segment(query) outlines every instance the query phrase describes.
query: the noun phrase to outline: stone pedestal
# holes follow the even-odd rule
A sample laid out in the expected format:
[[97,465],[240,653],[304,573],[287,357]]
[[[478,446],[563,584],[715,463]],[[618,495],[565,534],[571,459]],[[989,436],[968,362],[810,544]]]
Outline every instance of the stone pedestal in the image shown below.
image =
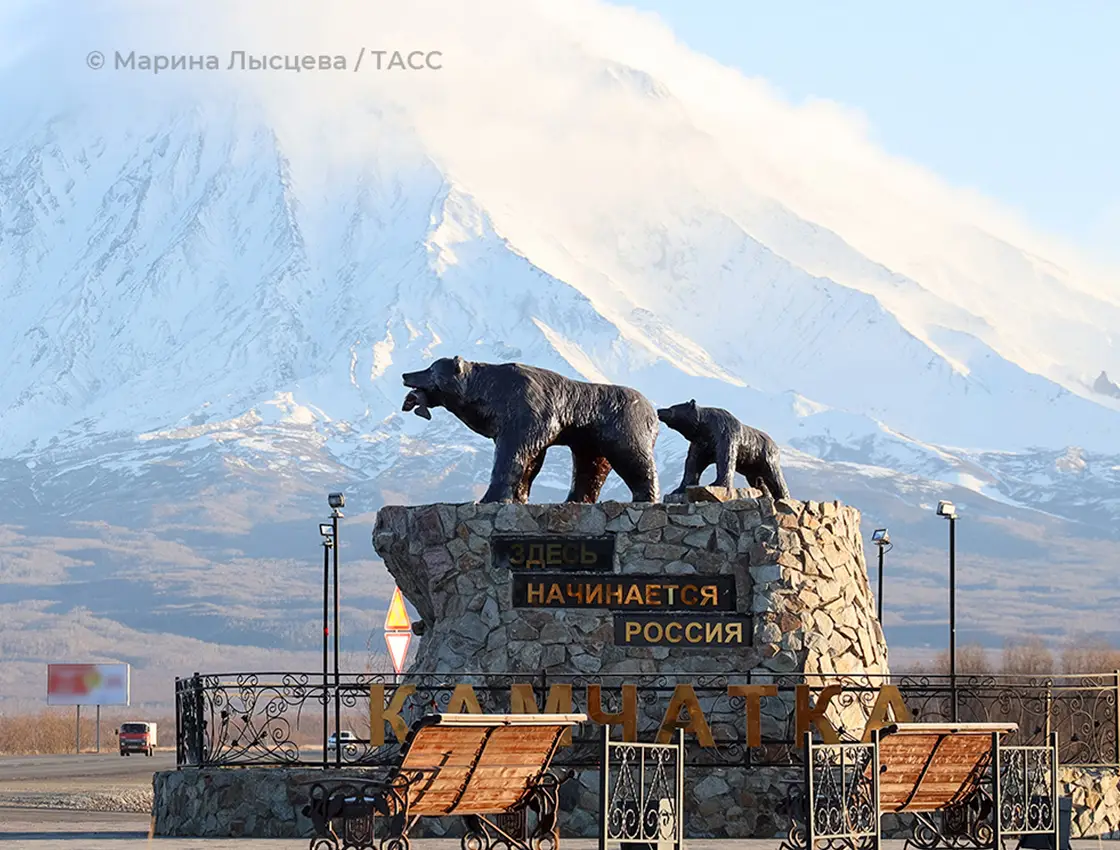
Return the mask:
[[[753,498],[725,501],[654,504],[619,503],[528,505],[444,504],[380,509],[373,537],[375,547],[404,594],[423,619],[422,636],[409,671],[549,674],[720,673],[886,674],[887,653],[867,579],[857,510],[838,504]],[[655,575],[683,585],[687,580],[726,576],[734,583],[735,613],[749,617],[750,637],[741,645],[720,645],[717,653],[692,646],[616,646],[612,611],[574,607],[514,608],[512,582],[517,571],[493,563],[491,540],[505,536],[572,540],[614,537],[614,577]],[[573,580],[604,575],[545,565],[535,574],[563,572]]]
[[[379,512],[373,537],[375,548],[422,619],[420,643],[408,673],[435,673],[447,681],[466,682],[470,674],[502,674],[503,689],[513,681],[572,682],[573,709],[591,715],[591,685],[601,685],[605,711],[618,711],[620,685],[632,682],[639,690],[635,726],[640,740],[650,742],[666,722],[669,694],[682,685],[694,687],[698,710],[717,743],[700,753],[696,729],[690,733],[695,762],[687,767],[686,798],[688,833],[695,837],[771,837],[789,825],[782,811],[800,771],[790,767],[745,767],[744,700],[732,696],[729,685],[781,683],[782,692],[761,701],[762,740],[795,743],[795,684],[821,687],[836,673],[875,687],[888,671],[886,650],[866,574],[857,510],[834,503],[775,501],[752,492],[697,489],[675,504],[626,503],[387,506]],[[562,829],[574,836],[594,836],[598,815],[598,772],[586,768],[565,793]],[[826,715],[837,729],[857,737],[863,732],[871,699],[834,699]],[[599,584],[631,610],[579,607]],[[491,690],[480,705],[483,711],[517,710]],[[721,622],[722,640],[688,642]],[[627,644],[628,625],[654,622]],[[709,590],[716,605],[698,604]],[[692,717],[690,709],[670,719]]]

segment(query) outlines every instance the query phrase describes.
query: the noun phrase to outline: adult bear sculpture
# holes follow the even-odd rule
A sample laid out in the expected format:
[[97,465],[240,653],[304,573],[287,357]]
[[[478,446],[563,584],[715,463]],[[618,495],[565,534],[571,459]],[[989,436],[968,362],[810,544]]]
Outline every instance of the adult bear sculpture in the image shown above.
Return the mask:
[[495,441],[495,453],[490,485],[481,502],[527,502],[531,485],[543,466],[547,449],[555,444],[570,447],[573,457],[573,476],[568,502],[595,502],[612,467],[629,487],[634,502],[657,502],[659,491],[653,451],[659,427],[655,409],[639,392],[625,387],[576,381],[551,371],[515,363],[495,364],[472,362],[458,357],[439,359],[423,371],[403,374],[404,385],[412,389],[404,409],[446,408],[473,431]]
[[789,491],[780,468],[780,450],[776,443],[765,433],[742,423],[726,409],[698,407],[695,400],[657,410],[658,418],[668,426],[682,434],[690,443],[681,485],[672,493],[683,493],[688,487],[698,485],[701,474],[714,462],[718,467],[713,486],[733,488],[735,471],[743,474],[751,486],[764,485],[774,499],[789,498]]

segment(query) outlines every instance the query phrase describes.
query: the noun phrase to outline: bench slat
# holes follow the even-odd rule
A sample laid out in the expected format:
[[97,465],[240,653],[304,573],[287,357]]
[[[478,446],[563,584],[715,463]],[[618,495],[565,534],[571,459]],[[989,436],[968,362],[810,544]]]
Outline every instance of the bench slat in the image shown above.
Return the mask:
[[891,725],[883,730],[879,745],[880,776],[879,781],[880,804],[882,812],[921,811],[935,811],[961,799],[971,790],[985,761],[990,757],[993,733],[1009,733],[1017,730],[1017,724],[995,723],[943,724],[908,724]]
[[537,780],[549,766],[561,735],[565,730],[586,720],[586,715],[505,715],[446,714],[429,716],[413,727],[399,772],[415,777],[409,788],[409,812],[416,815],[501,814],[521,804]]

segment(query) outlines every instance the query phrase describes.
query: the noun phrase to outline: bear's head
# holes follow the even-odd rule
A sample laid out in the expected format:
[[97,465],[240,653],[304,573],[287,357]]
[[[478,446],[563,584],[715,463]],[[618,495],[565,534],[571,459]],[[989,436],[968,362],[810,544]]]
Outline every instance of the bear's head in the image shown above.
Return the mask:
[[419,398],[429,407],[445,406],[446,401],[464,398],[466,391],[466,380],[469,374],[471,364],[460,357],[456,356],[451,358],[442,358],[435,361],[425,370],[402,374],[403,382],[405,386],[422,394]]
[[672,429],[677,431],[690,440],[695,434],[700,423],[699,411],[695,399],[688,402],[677,404],[667,408],[657,409],[658,419]]

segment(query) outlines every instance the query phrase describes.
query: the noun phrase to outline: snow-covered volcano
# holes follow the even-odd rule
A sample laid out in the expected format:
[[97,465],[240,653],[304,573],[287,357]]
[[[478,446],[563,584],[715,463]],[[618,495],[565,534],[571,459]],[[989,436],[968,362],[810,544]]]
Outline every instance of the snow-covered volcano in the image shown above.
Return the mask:
[[[440,356],[532,363],[586,379],[631,384],[659,405],[690,399],[727,408],[782,441],[804,497],[850,499],[873,519],[930,523],[923,510],[947,492],[981,516],[1018,523],[994,558],[1010,578],[1027,528],[1051,523],[1094,542],[1088,564],[1102,567],[1120,510],[1120,400],[1093,387],[1099,373],[1120,374],[1120,284],[988,203],[876,150],[856,117],[829,103],[787,106],[764,86],[684,49],[652,18],[593,2],[445,4],[266,4],[120,2],[29,6],[0,30],[14,60],[0,70],[0,356],[9,365],[0,384],[1,497],[12,525],[0,604],[38,600],[64,620],[70,596],[43,586],[107,580],[124,568],[96,553],[45,576],[11,566],[43,533],[43,518],[122,525],[140,522],[192,552],[199,570],[235,556],[209,534],[249,535],[235,557],[267,558],[263,527],[317,512],[325,486],[346,485],[370,512],[385,500],[470,498],[486,480],[490,448],[441,410],[430,423],[401,414],[401,374]],[[140,629],[267,646],[285,629],[232,641],[167,612],[206,596],[175,558],[146,579],[169,593],[163,619],[135,616],[127,603],[98,609],[107,620]],[[346,70],[239,70],[229,54],[345,57]],[[440,70],[354,68],[360,49],[440,52]],[[220,69],[146,71],[116,66],[130,51],[138,56],[217,56]],[[943,616],[914,586],[893,616],[902,641],[905,628]],[[676,485],[685,446],[670,432],[661,437],[663,489]],[[539,500],[565,490],[567,458],[556,452],[541,479]],[[286,600],[246,601],[245,620],[259,625],[267,606],[290,611]],[[244,494],[244,508],[206,504],[233,490]],[[934,526],[927,572],[936,577],[940,527]],[[316,554],[313,539],[289,556],[294,566]],[[1022,580],[1055,605],[1052,583]],[[86,66],[93,49],[104,52],[104,68]],[[978,623],[978,635],[1013,631]]]

